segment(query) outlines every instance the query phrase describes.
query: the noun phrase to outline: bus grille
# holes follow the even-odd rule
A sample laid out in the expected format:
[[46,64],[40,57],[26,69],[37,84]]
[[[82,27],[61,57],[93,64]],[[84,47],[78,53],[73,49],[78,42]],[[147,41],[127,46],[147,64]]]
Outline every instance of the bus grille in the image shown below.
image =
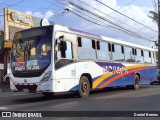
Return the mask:
[[24,89],[28,89],[30,93],[31,92],[36,92],[37,86],[38,85],[15,85],[18,90],[18,91],[22,91]]

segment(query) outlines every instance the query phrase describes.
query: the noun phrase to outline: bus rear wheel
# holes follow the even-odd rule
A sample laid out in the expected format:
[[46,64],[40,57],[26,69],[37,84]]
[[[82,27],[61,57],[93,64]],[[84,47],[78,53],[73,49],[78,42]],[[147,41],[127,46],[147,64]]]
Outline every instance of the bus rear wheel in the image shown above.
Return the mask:
[[82,76],[80,79],[79,86],[79,91],[78,89],[79,95],[81,98],[85,98],[88,97],[88,96],[90,92],[90,85],[89,80],[86,76]]
[[138,90],[140,87],[140,79],[138,75],[136,74],[134,77],[134,82],[133,89]]

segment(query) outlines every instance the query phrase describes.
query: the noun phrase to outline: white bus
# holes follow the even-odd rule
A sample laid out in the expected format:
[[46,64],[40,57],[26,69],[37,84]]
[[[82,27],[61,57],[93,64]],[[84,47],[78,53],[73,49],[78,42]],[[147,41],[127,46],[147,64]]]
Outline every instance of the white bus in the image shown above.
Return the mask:
[[149,84],[156,79],[156,65],[155,54],[154,49],[110,38],[102,36],[96,35],[81,31],[66,27],[61,25],[55,24],[56,25],[38,27],[29,29],[22,31],[16,33],[14,37],[12,50],[11,57],[11,75],[10,88],[14,91],[40,92],[47,96],[53,95],[53,93],[69,91],[73,91],[77,92],[82,97],[87,97],[92,89],[102,88],[116,86],[127,86],[132,87],[137,90],[140,86],[140,84]]

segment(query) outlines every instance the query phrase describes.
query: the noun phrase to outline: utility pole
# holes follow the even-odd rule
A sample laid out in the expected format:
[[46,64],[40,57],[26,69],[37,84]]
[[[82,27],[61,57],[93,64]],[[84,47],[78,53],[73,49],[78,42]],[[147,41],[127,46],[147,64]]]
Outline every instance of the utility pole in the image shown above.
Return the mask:
[[158,69],[160,69],[160,0],[158,0]]

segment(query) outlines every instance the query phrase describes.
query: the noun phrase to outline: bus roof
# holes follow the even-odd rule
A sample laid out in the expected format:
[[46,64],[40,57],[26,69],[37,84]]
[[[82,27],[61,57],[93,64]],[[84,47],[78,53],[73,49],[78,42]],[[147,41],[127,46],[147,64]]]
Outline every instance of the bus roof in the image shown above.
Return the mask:
[[155,49],[148,47],[143,46],[136,44],[128,42],[121,40],[111,38],[103,36],[101,36],[103,40],[114,43],[122,44],[128,46],[136,48],[138,48],[151,51],[157,51]]
[[120,44],[132,47],[137,48],[138,48],[151,51],[157,51],[155,49],[148,47],[147,47],[140,45],[132,43],[117,39],[111,38],[104,36],[102,36],[90,33],[79,30],[74,29],[72,28],[68,28],[69,30],[69,32],[76,33],[76,34],[83,35],[87,36],[92,37],[103,40],[108,42]]

